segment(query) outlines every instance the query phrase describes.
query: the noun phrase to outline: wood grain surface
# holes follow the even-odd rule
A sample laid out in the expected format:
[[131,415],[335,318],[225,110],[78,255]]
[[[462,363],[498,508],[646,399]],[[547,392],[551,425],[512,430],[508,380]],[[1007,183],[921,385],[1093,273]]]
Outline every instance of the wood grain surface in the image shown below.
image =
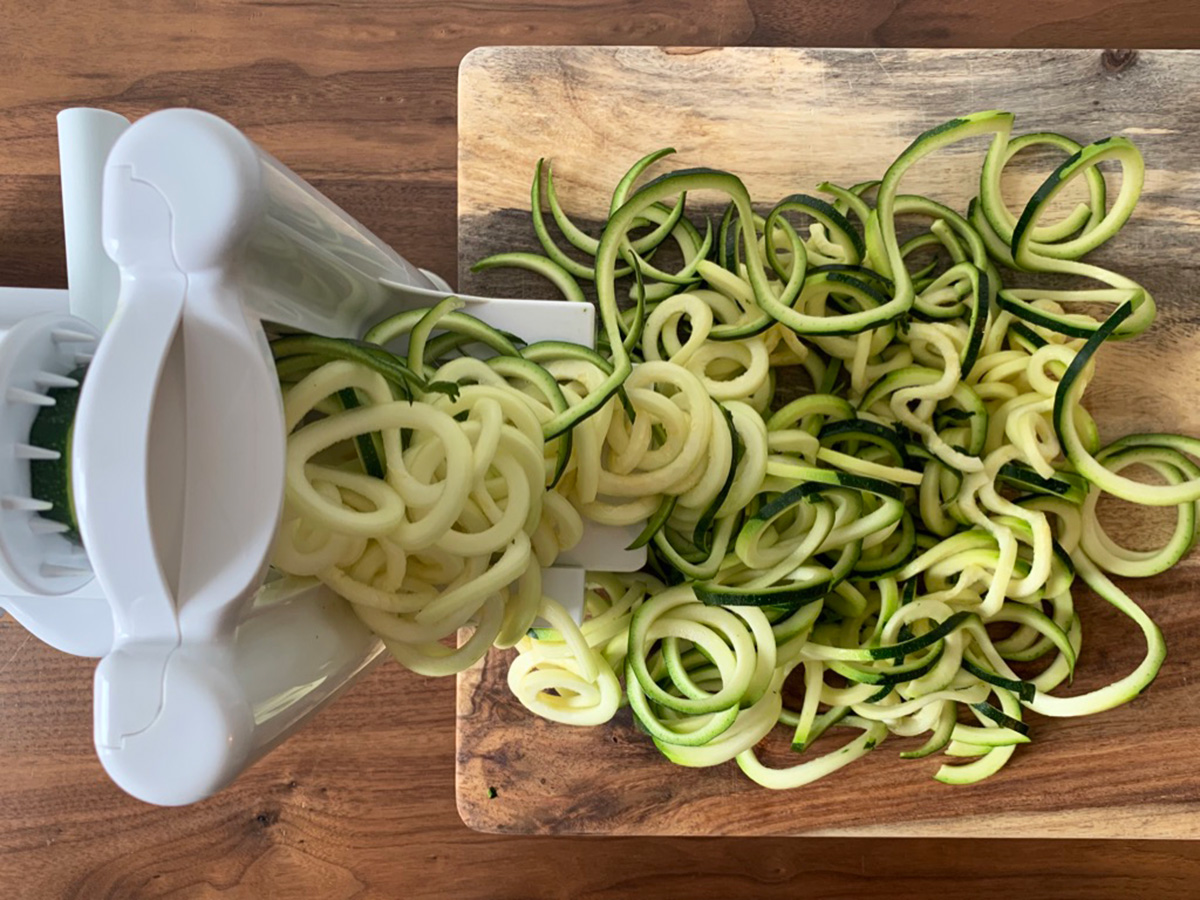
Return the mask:
[[[1149,287],[1161,309],[1154,328],[1140,339],[1105,348],[1085,403],[1107,438],[1166,428],[1200,434],[1200,365],[1195,298],[1200,287],[1200,159],[1194,132],[1200,96],[1200,51],[860,50],[589,48],[488,48],[471,53],[460,71],[459,148],[460,285],[473,293],[545,297],[547,284],[521,270],[470,272],[469,262],[503,249],[537,247],[527,215],[529,175],[539,155],[552,156],[559,195],[582,220],[602,220],[614,183],[634,160],[661,146],[678,148],[670,166],[707,166],[736,172],[765,206],[826,179],[842,185],[877,177],[918,133],[959,114],[999,107],[1016,113],[1016,132],[1059,130],[1085,143],[1115,133],[1133,136],[1147,160],[1147,178],[1135,219],[1093,258]],[[921,743],[889,741],[878,752],[809,788],[779,792],[761,790],[732,764],[704,771],[675,768],[632,725],[627,711],[602,728],[578,729],[532,719],[506,689],[507,654],[496,653],[459,679],[458,806],[468,824],[490,831],[552,833],[911,835],[1200,838],[1199,712],[1189,699],[1189,659],[1200,654],[1200,556],[1157,578],[1125,586],[1164,628],[1171,655],[1153,689],[1119,710],[1085,720],[1030,718],[1034,744],[1021,748],[1004,772],[978,787],[950,788],[929,781],[942,758],[905,762],[897,754]],[[1072,694],[1092,689],[1124,675],[1140,662],[1144,646],[1136,628],[1092,596],[1077,601],[1086,637]],[[930,196],[961,211],[976,192],[985,142],[977,141],[916,166],[905,178],[900,190]],[[1146,546],[1148,524],[1174,518],[1122,508],[1111,516],[1110,533],[1125,546]],[[1027,197],[1059,160],[1033,159],[1005,182],[1014,197]]]
[[[382,666],[219,797],[186,809],[154,809],[124,796],[105,779],[91,746],[91,663],[42,647],[12,622],[0,620],[0,896],[17,900],[261,900],[381,900],[385,898],[532,898],[713,897],[927,898],[960,886],[1026,898],[1194,898],[1200,873],[1200,843],[1139,840],[1100,840],[762,839],[516,838],[470,832],[460,821],[454,802],[454,685]],[[915,0],[844,3],[725,0],[445,3],[392,0],[305,2],[0,0],[0,284],[46,286],[65,285],[53,119],[62,106],[91,103],[136,116],[168,105],[191,105],[226,116],[416,262],[452,276],[455,269],[456,66],[465,53],[483,44],[743,44],[797,46],[1195,46],[1200,44],[1200,12],[1187,0],[1093,0],[1022,2]],[[1113,777],[1130,778],[1132,762],[1123,754],[1113,760]]]

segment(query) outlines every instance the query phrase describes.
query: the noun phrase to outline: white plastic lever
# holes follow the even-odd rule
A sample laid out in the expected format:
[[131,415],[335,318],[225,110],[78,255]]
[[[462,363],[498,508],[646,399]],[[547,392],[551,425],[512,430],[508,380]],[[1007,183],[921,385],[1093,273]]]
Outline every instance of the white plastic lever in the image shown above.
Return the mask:
[[60,112],[57,117],[65,241],[71,313],[104,330],[116,309],[120,279],[117,267],[105,252],[101,238],[102,188],[105,162],[113,145],[130,124],[123,116],[104,110],[88,108],[72,108]]

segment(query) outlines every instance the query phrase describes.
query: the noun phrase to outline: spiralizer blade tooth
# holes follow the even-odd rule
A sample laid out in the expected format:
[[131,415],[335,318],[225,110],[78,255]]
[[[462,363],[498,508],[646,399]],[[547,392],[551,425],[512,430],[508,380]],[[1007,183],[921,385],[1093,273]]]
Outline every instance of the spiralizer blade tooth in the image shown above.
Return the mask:
[[44,512],[53,508],[53,504],[49,502],[27,497],[7,496],[0,500],[0,508],[17,511],[30,512]]
[[63,534],[70,530],[66,524],[43,518],[40,516],[35,516],[30,519],[29,524],[30,531],[37,535],[44,535]]
[[26,443],[14,444],[14,454],[17,459],[30,460],[57,461],[62,455],[57,451]]
[[45,371],[39,371],[34,378],[35,383],[40,389],[61,388],[73,388],[79,386],[79,381],[68,376]]
[[88,574],[92,571],[89,567],[69,566],[50,563],[43,563],[40,570],[43,575],[49,577],[77,577]]
[[17,387],[9,387],[6,394],[7,398],[10,403],[21,403],[39,406],[54,406],[56,401],[52,397],[33,391]]
[[95,343],[95,336],[86,332],[74,330],[66,328],[59,328],[53,330],[51,334],[52,339],[56,344],[71,343],[80,343],[85,342],[91,344]]

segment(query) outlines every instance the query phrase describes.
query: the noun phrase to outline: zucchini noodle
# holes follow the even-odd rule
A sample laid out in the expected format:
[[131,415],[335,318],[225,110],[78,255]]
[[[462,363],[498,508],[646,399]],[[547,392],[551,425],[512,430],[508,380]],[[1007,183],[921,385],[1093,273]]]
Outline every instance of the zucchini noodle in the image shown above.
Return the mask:
[[[520,266],[544,276],[572,303],[594,296],[601,326],[595,349],[551,341],[527,346],[461,312],[454,298],[380,322],[359,342],[292,335],[275,341],[288,428],[286,503],[272,561],[284,573],[322,580],[345,598],[403,664],[423,674],[449,674],[475,664],[491,646],[515,649],[507,685],[530,712],[561,724],[591,727],[611,721],[624,706],[669,761],[698,768],[732,762],[760,786],[799,788],[849,765],[888,741],[906,740],[904,758],[946,757],[933,778],[968,785],[997,773],[1032,736],[1027,711],[1050,717],[1094,714],[1133,700],[1155,678],[1166,652],[1156,624],[1112,579],[1156,576],[1181,560],[1197,540],[1200,439],[1164,434],[1132,435],[1103,447],[1082,399],[1105,340],[1134,338],[1151,325],[1156,307],[1145,287],[1081,258],[1114,237],[1134,212],[1144,167],[1135,145],[1117,136],[1086,145],[1047,131],[1013,137],[1011,114],[990,111],[953,119],[919,136],[877,180],[788,196],[760,215],[738,177],[711,169],[685,169],[636,185],[671,149],[646,155],[618,182],[599,238],[576,226],[563,207],[549,164],[539,160],[532,185],[533,229],[544,254],[501,253],[474,267]],[[582,624],[542,592],[541,571],[582,539],[584,519],[613,526],[640,523],[649,563],[638,574],[589,573]],[[1063,694],[1079,660],[1083,628],[1074,600],[1085,585],[1130,619],[1146,652],[1132,672],[1086,694]],[[905,172],[944,147],[978,137],[990,139],[975,199],[963,213],[900,189]],[[1124,548],[1100,525],[1096,506],[1105,492],[1128,502],[1175,507],[1174,528],[1159,549]],[[1003,171],[1031,145],[1067,155],[1018,211],[1001,197]],[[777,730],[788,733],[795,759],[780,766],[759,745]],[[1088,198],[1052,221],[1049,204],[1076,179]],[[716,193],[726,205],[699,227],[687,206]],[[1121,188],[1111,198],[1099,162],[1121,166]],[[1158,485],[1130,478],[1135,465],[1157,473]],[[846,738],[818,753],[813,745],[846,728]],[[467,626],[460,647],[447,640]],[[1102,287],[1074,287],[1080,276]]]

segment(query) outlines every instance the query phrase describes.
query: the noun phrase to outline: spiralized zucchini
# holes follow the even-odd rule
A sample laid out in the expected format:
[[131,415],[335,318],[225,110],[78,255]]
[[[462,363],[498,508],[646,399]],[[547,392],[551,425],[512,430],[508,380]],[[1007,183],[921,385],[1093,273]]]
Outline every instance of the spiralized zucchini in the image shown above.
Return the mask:
[[[1026,709],[1047,716],[1085,716],[1131,701],[1152,682],[1166,654],[1160,629],[1108,576],[1151,577],[1177,563],[1197,540],[1200,440],[1172,435],[1134,435],[1103,447],[1082,399],[1104,340],[1134,338],[1152,324],[1155,304],[1143,286],[1081,258],[1114,237],[1133,213],[1144,169],[1135,145],[1117,136],[1085,146],[1051,132],[1012,137],[1012,115],[989,111],[951,120],[919,136],[876,181],[791,195],[760,215],[741,181],[729,173],[689,168],[634,186],[670,149],[645,156],[618,182],[602,236],[590,237],[565,213],[549,166],[538,162],[531,193],[534,231],[545,253],[490,256],[477,269],[514,264],[542,274],[573,302],[594,290],[602,330],[595,349],[554,342],[525,346],[443,303],[380,323],[359,343],[292,336],[275,342],[288,422],[287,503],[273,561],[283,572],[320,579],[344,596],[405,666],[430,675],[463,670],[494,646],[516,648],[507,683],[534,714],[573,726],[607,723],[626,702],[637,722],[670,761],[692,767],[731,762],[766,788],[798,788],[852,763],[891,737],[921,737],[902,757],[946,756],[934,778],[959,785],[994,775],[1031,736]],[[631,575],[591,572],[582,626],[541,592],[541,570],[581,539],[583,518],[606,524],[646,523],[635,544],[649,546],[647,570]],[[1073,676],[1083,636],[1074,601],[1077,579],[1130,618],[1146,647],[1142,663],[1106,687],[1070,697],[1057,693]],[[963,213],[900,189],[904,174],[927,155],[975,136],[991,139],[975,200]],[[1176,507],[1176,526],[1157,551],[1125,549],[1103,530],[1095,510],[1103,492],[1143,505]],[[1019,211],[1007,207],[1000,188],[1004,168],[1029,145],[1068,154]],[[778,727],[789,730],[797,761],[779,768],[761,761],[757,746]],[[685,212],[697,193],[726,197],[725,213],[701,229]],[[1087,199],[1055,221],[1047,208],[1069,182],[1080,181]],[[849,728],[848,742],[817,756],[811,748],[824,733]],[[1121,166],[1120,189],[1111,201],[1099,162]],[[556,243],[540,205],[544,201],[573,255]],[[1153,469],[1161,485],[1130,479],[1131,466]],[[459,648],[443,642],[465,625],[475,630]],[[406,339],[405,357],[386,349]]]

